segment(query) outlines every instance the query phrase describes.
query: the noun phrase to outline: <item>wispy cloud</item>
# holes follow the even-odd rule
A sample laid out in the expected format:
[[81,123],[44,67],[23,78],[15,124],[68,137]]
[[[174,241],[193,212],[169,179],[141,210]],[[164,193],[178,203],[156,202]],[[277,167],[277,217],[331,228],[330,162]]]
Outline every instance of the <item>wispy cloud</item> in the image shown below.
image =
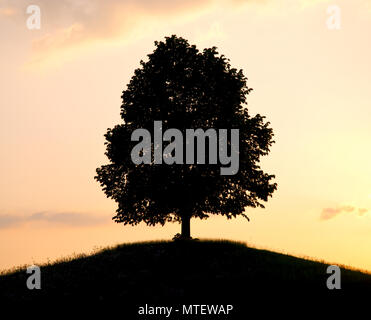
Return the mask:
[[21,221],[19,217],[18,216],[8,215],[0,215],[0,229],[7,228],[14,226],[20,223]]
[[367,213],[368,211],[368,209],[364,208],[359,208],[358,211],[358,215],[362,216],[363,215]]
[[321,213],[320,218],[320,220],[328,220],[333,218],[342,213],[351,213],[360,216],[362,216],[368,212],[368,209],[364,208],[357,208],[353,206],[347,205],[343,206],[342,206],[334,208],[324,208]]
[[[179,19],[179,17],[188,14],[192,14],[218,1],[216,0],[191,0],[187,1],[177,0],[144,0],[140,1],[132,0],[60,0],[56,1],[44,0],[39,0],[34,3],[40,7],[41,15],[42,27],[37,37],[33,41],[33,47],[34,53],[43,53],[43,56],[88,43],[99,41],[110,41],[118,39],[122,39],[137,29],[140,24],[149,21],[162,22],[166,16],[166,20],[173,19]],[[18,17],[23,19],[28,16],[25,15],[26,9],[30,2],[26,0],[5,0],[0,7],[4,6],[4,12],[17,12]]]
[[[220,5],[234,7],[246,4],[257,4],[261,7],[275,6],[276,2],[272,0],[235,0],[231,1],[223,0],[119,0],[60,0],[56,1],[44,0],[38,0],[33,3],[28,0],[3,0],[0,5],[0,14],[15,15],[24,23],[24,19],[27,18],[26,9],[28,5],[35,4],[39,6],[41,11],[41,29],[33,40],[33,52],[37,59],[42,59],[64,50],[99,41],[110,41],[123,40],[129,36],[135,34],[143,23],[151,22],[159,24],[163,22],[179,21],[183,16],[196,15],[216,6]],[[224,33],[216,23],[210,31],[214,35]],[[300,0],[300,3],[307,3],[309,0]],[[297,0],[284,0],[289,3]],[[321,2],[326,0],[316,0]]]
[[67,212],[38,212],[28,216],[14,215],[0,215],[0,229],[3,229],[12,227],[16,227],[29,222],[44,222],[53,224],[57,225],[74,226],[88,226],[92,225],[101,224],[109,221],[109,219],[102,216],[87,214]]

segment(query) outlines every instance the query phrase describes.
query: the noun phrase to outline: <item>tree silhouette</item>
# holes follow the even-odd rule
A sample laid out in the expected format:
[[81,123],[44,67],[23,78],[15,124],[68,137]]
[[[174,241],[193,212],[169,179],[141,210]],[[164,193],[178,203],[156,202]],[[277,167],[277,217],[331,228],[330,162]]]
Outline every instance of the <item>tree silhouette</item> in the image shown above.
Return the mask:
[[[263,172],[259,165],[260,156],[267,155],[272,144],[273,131],[261,115],[250,116],[246,107],[246,97],[252,89],[247,87],[246,78],[242,71],[231,68],[228,59],[218,53],[216,47],[205,49],[201,52],[194,45],[190,45],[185,39],[173,35],[160,42],[155,41],[155,49],[135,72],[122,96],[121,115],[123,122],[105,133],[106,143],[106,155],[111,162],[97,169],[96,180],[100,182],[107,197],[114,199],[118,205],[114,221],[120,223],[135,225],[143,221],[148,225],[163,224],[173,221],[181,222],[181,238],[190,238],[190,221],[191,217],[208,218],[211,213],[225,216],[229,219],[241,215],[248,219],[244,212],[246,207],[264,207],[261,201],[267,201],[278,186],[270,181],[275,177]],[[163,129],[176,128],[183,132],[187,129],[200,129],[216,128],[239,129],[239,171],[233,175],[220,175],[221,163],[211,164],[135,164],[131,158],[131,151],[138,142],[131,141],[131,134],[135,129],[144,128],[153,133],[154,120],[162,120]],[[152,140],[151,144],[152,152],[156,147]],[[233,146],[228,142],[229,153]]]

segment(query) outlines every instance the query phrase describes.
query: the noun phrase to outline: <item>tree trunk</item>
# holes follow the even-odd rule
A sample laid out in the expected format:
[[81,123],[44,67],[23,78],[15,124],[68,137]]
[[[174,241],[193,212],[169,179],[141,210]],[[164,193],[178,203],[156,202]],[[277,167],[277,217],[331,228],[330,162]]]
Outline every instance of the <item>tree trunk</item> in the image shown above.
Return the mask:
[[189,239],[191,238],[190,233],[190,216],[182,216],[181,221],[181,237],[184,239]]

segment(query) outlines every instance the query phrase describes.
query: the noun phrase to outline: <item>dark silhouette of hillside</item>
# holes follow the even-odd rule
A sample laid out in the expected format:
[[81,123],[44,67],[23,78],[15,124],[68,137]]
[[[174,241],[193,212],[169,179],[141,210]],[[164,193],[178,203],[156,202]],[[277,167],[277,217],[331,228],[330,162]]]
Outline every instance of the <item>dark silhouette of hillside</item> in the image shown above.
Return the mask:
[[158,305],[181,304],[234,304],[234,318],[241,319],[239,315],[248,313],[251,308],[264,304],[285,306],[286,303],[300,303],[308,307],[320,304],[329,305],[353,298],[358,295],[371,296],[371,275],[342,268],[342,290],[327,290],[326,280],[329,276],[326,272],[327,265],[319,262],[307,260],[273,252],[251,248],[241,243],[226,241],[175,241],[173,242],[153,242],[126,244],[104,250],[92,255],[47,265],[41,267],[41,290],[27,290],[26,285],[27,273],[23,270],[0,276],[0,299],[1,303],[12,302],[20,303],[25,301],[37,303],[57,302],[66,306],[70,303],[85,301],[93,305],[100,302],[121,305],[123,314],[131,314],[130,319],[134,318],[139,306],[146,304]]

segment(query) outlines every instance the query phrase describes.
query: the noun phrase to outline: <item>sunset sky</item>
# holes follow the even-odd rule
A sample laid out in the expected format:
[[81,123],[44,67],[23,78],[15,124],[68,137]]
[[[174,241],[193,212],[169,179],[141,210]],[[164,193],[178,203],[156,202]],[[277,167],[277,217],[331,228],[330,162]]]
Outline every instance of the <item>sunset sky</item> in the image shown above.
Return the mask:
[[[205,0],[121,0],[34,0],[0,0],[0,162],[0,271],[22,264],[41,263],[75,253],[89,252],[98,247],[142,240],[171,239],[180,229],[180,224],[169,224],[162,227],[124,226],[111,221],[117,205],[107,198],[94,178],[96,168],[107,163],[103,136],[108,128],[120,123],[121,95],[139,62],[154,50],[154,41],[175,34],[185,38],[200,49],[215,46],[230,59],[232,66],[243,70],[253,90],[248,98],[250,114],[265,114],[275,133],[275,141],[270,154],[261,162],[263,170],[275,175],[278,189],[266,204],[266,209],[246,209],[250,222],[243,218],[228,220],[222,217],[212,217],[203,221],[191,219],[191,232],[194,237],[242,240],[256,247],[343,264],[371,271],[371,0],[235,0],[231,1]],[[41,12],[41,29],[29,30],[26,23],[30,15],[26,12],[28,5],[39,5]],[[332,13],[327,11],[330,5],[337,5],[340,10],[340,29],[329,29],[328,21]]]

